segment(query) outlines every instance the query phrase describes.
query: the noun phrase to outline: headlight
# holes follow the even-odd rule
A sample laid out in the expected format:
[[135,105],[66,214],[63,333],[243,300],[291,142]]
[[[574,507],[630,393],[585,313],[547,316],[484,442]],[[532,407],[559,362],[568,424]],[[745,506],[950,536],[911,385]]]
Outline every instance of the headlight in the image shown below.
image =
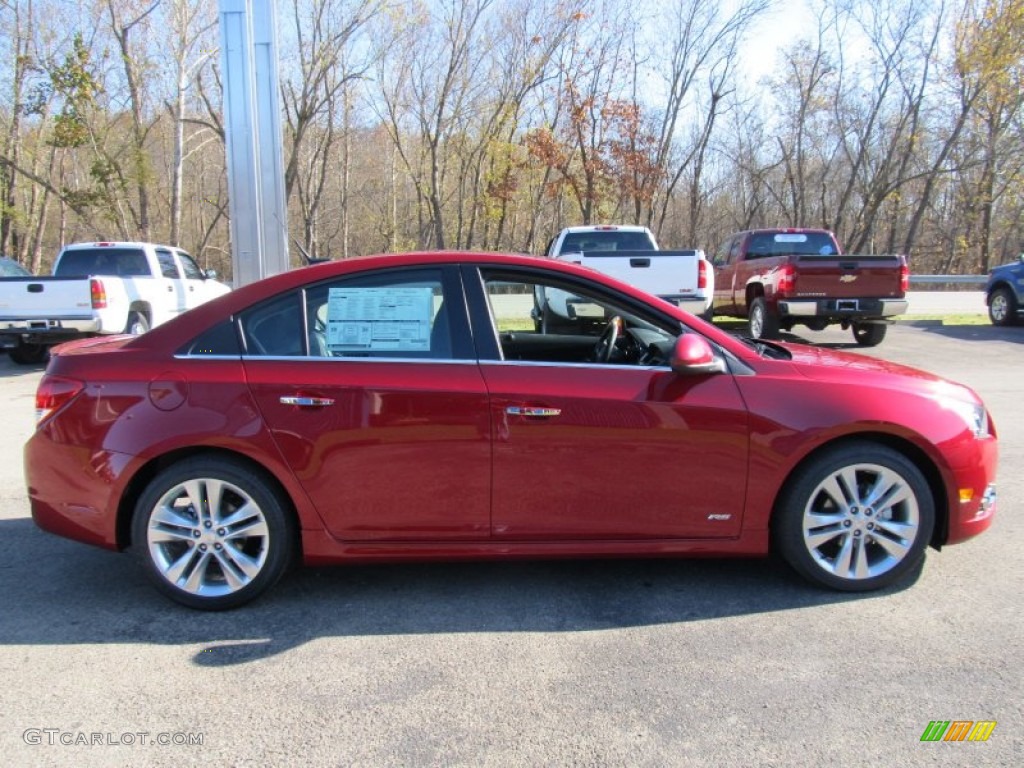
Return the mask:
[[984,406],[978,403],[969,402],[953,398],[944,398],[939,401],[942,407],[952,411],[959,415],[976,438],[982,438],[990,436],[988,415]]

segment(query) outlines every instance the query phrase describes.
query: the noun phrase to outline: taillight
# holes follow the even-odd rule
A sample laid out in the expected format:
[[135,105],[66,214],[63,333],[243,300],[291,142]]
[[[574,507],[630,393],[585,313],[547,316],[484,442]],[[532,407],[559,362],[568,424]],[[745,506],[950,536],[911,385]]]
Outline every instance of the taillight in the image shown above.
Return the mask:
[[708,276],[707,274],[708,264],[705,260],[701,259],[698,262],[698,276],[697,285],[698,289],[706,289],[708,282]]
[[84,389],[84,383],[80,381],[51,375],[44,375],[38,385],[35,398],[36,420],[38,424],[67,404]]
[[107,295],[102,281],[97,278],[91,278],[90,282],[91,304],[93,309],[102,309],[107,307]]
[[906,293],[909,289],[909,277],[910,275],[909,266],[905,263],[901,265],[900,272],[900,289],[901,293]]
[[777,279],[776,293],[780,295],[786,295],[793,292],[795,288],[795,283],[796,273],[794,265],[788,264],[780,268]]

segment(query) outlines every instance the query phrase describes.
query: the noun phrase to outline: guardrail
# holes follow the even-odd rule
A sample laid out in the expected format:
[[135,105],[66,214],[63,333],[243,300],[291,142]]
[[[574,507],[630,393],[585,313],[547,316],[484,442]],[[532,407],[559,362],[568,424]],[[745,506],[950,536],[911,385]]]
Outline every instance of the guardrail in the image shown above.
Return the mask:
[[987,276],[983,275],[916,275],[911,273],[909,280],[911,284],[915,283],[928,284],[961,284],[984,285],[987,281]]

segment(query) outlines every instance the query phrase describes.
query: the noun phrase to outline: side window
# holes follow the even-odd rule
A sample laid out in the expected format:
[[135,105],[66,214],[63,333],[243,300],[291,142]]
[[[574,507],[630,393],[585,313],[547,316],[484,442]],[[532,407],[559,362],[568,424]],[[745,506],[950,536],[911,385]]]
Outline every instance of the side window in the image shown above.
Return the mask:
[[394,271],[334,280],[308,288],[305,293],[305,323],[309,338],[309,354],[318,357],[345,358],[408,358],[453,359],[453,347],[449,304],[445,299],[441,269],[432,269]]
[[484,273],[484,285],[494,328],[503,360],[568,363],[575,364],[659,365],[666,364],[679,328],[671,330],[672,321],[668,319],[663,327],[638,316],[628,308],[607,297],[547,277],[496,273]]
[[179,251],[178,254],[184,274],[187,279],[192,279],[201,280],[205,278],[205,275],[192,258],[186,253]]
[[298,291],[293,291],[249,309],[241,317],[241,322],[246,353],[250,355],[278,357],[306,356],[305,334],[302,319],[302,294]]
[[163,278],[178,279],[179,275],[176,263],[172,254],[168,249],[156,249],[156,254]]

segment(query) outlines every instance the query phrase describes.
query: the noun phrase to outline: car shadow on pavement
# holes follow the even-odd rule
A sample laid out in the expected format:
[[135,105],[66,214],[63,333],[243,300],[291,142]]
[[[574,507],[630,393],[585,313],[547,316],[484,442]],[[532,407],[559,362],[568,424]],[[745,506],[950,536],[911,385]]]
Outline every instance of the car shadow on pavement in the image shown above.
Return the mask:
[[205,613],[182,608],[155,592],[134,556],[85,547],[42,532],[28,518],[0,520],[0,589],[6,604],[0,628],[0,645],[144,644],[201,646],[191,661],[202,666],[230,666],[275,656],[322,637],[450,633],[580,632],[708,620],[877,598],[905,589],[918,578],[920,570],[899,586],[861,596],[832,592],[811,587],[774,559],[589,560],[354,566],[296,569],[262,598],[233,612]]

